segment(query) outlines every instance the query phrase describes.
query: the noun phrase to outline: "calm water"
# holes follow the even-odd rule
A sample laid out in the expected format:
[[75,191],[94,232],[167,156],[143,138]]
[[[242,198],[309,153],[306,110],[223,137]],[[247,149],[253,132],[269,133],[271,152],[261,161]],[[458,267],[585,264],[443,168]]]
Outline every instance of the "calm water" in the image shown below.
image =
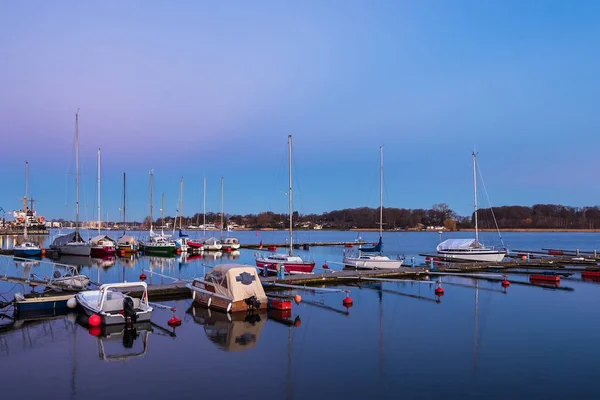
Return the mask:
[[[154,309],[152,332],[139,332],[138,338],[125,337],[119,332],[106,332],[98,338],[89,334],[73,314],[43,321],[19,321],[14,325],[7,319],[0,320],[0,359],[1,392],[22,398],[70,398],[74,399],[127,398],[150,395],[154,398],[258,398],[262,399],[369,398],[519,398],[562,399],[600,395],[595,380],[600,371],[596,361],[600,355],[600,285],[583,281],[577,274],[562,280],[560,285],[574,290],[556,290],[513,284],[504,292],[497,282],[475,281],[465,278],[444,278],[446,294],[437,302],[430,284],[392,283],[349,288],[355,304],[347,311],[342,305],[342,294],[316,295],[302,291],[303,302],[294,308],[291,327],[278,321],[276,316],[263,314],[252,322],[190,306],[191,300],[172,301],[183,324],[174,330],[166,325],[172,312]],[[95,264],[74,260],[85,274],[102,283],[136,279],[144,268],[183,278],[199,276],[217,262],[252,263],[254,250],[225,258],[140,258]],[[553,247],[592,250],[600,246],[600,234],[542,233],[504,233],[504,241],[512,249],[535,249]],[[437,233],[386,233],[384,239],[385,252],[409,257],[434,250],[439,238]],[[50,275],[51,269],[42,262],[19,266],[5,260],[0,261],[0,273]],[[242,242],[285,242],[286,232],[235,232]],[[356,232],[298,232],[298,240],[355,240]],[[319,267],[326,261],[341,261],[342,248],[314,247],[309,252]],[[0,281],[0,293],[9,298],[23,287]],[[362,233],[363,238],[376,242],[378,233]],[[509,276],[512,281],[526,281],[525,274]],[[444,237],[470,237],[470,233],[444,234]],[[12,246],[12,238],[4,239],[2,247]],[[456,286],[452,282],[472,287]]]

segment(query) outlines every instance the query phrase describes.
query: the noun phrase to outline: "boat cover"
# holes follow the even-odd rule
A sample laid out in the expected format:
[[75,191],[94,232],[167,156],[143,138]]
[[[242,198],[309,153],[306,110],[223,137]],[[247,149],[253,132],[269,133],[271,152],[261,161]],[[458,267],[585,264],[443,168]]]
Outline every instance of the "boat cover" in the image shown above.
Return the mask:
[[382,238],[380,237],[378,242],[377,245],[376,245],[372,247],[360,247],[360,251],[363,252],[381,252],[382,250]]
[[473,248],[477,248],[479,247],[476,242],[477,241],[474,238],[470,239],[448,239],[441,243],[437,247],[437,251],[458,250],[464,250]]
[[103,240],[109,241],[113,243],[115,243],[115,241],[106,235],[98,235],[91,239],[90,242],[95,245],[99,244],[100,242],[101,241],[105,241]]
[[258,301],[266,303],[267,299],[255,267],[239,264],[221,264],[214,267],[210,272],[206,274],[205,280],[209,282],[215,283],[215,293],[231,298],[234,301],[244,300],[250,297],[255,296]]
[[121,246],[121,245],[126,246],[132,245],[136,245],[136,241],[132,236],[128,235],[123,235],[122,237],[118,239],[117,244]]
[[[52,246],[55,247],[65,246],[67,243],[74,242],[84,242],[79,234],[75,232],[72,232],[67,234],[61,235],[54,239]],[[77,241],[76,239],[77,236]]]

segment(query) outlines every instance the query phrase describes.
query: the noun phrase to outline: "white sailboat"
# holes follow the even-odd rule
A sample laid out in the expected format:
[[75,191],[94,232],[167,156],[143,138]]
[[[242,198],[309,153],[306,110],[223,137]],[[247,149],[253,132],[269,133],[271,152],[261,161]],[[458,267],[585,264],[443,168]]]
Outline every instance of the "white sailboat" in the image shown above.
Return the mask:
[[123,231],[123,235],[118,239],[117,244],[119,251],[131,254],[137,252],[138,248],[138,244],[136,240],[130,235],[125,234],[127,230],[126,207],[126,174],[124,171],[123,176],[123,224],[124,226]]
[[100,171],[100,148],[98,148],[97,157],[97,203],[97,236],[91,239],[90,242],[92,246],[91,251],[91,257],[101,258],[107,256],[114,256],[116,252],[116,242],[106,235],[101,235],[102,224],[101,221],[101,210]]
[[222,176],[221,181],[221,230],[220,230],[222,250],[224,252],[231,252],[240,248],[240,246],[238,238],[230,237],[228,233],[225,239],[222,238],[222,231],[224,224],[224,179]]
[[395,259],[391,259],[388,257],[381,254],[382,247],[383,221],[383,206],[382,202],[383,198],[383,146],[380,146],[380,205],[379,209],[380,213],[379,218],[379,242],[375,247],[367,249],[363,248],[359,248],[358,256],[353,255],[349,250],[344,254],[343,261],[344,266],[347,267],[363,269],[396,269],[402,266],[403,260],[399,258]]
[[78,109],[76,113],[76,125],[75,129],[76,155],[75,159],[76,167],[75,177],[76,181],[76,213],[75,232],[57,237],[53,242],[52,247],[58,249],[59,254],[64,255],[90,256],[92,244],[83,240],[79,232],[79,146],[78,123]]
[[171,240],[169,236],[165,235],[163,230],[164,220],[164,194],[162,195],[161,218],[161,234],[154,233],[153,228],[153,218],[152,214],[153,206],[152,200],[153,186],[153,170],[151,170],[150,175],[150,226],[149,237],[147,241],[140,241],[140,247],[145,253],[158,254],[172,254],[175,252],[176,248],[175,242]]
[[223,248],[220,240],[214,237],[206,237],[206,181],[206,177],[204,177],[204,183],[203,216],[203,236],[200,240],[200,244],[201,242],[204,250],[209,251],[219,251]]
[[[187,235],[183,233],[182,228],[182,211],[183,203],[182,199],[183,191],[183,176],[180,181],[179,208],[178,206],[179,222],[179,238],[175,240],[176,245],[182,253],[188,253],[188,239]],[[174,235],[176,226],[177,214],[173,226],[173,237]]]
[[23,200],[25,217],[24,222],[24,235],[23,242],[13,247],[13,251],[15,256],[36,256],[41,254],[41,248],[36,244],[28,240],[27,235],[27,231],[29,222],[29,218],[27,218],[28,210],[27,211],[28,188],[28,162],[26,161],[25,195]]
[[474,214],[475,238],[471,239],[448,239],[440,243],[437,247],[437,254],[446,260],[458,260],[488,262],[498,262],[502,261],[506,254],[506,249],[496,249],[492,247],[487,247],[479,243],[478,220],[477,209],[477,168],[476,153],[472,152],[473,168],[474,200]]
[[292,203],[293,199],[292,190],[292,135],[288,135],[288,164],[289,186],[288,190],[289,202],[289,250],[288,254],[273,254],[266,256],[259,254],[255,258],[256,266],[262,269],[266,267],[271,273],[279,272],[279,268],[283,267],[286,273],[312,273],[315,265],[314,261],[303,260],[300,256],[293,256],[293,210]]

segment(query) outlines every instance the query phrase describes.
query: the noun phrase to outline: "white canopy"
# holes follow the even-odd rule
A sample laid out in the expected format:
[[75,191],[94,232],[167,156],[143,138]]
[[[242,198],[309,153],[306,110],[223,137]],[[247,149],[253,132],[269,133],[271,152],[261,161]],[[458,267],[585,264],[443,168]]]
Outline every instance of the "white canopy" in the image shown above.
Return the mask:
[[90,242],[95,245],[100,244],[101,241],[108,241],[114,243],[115,243],[115,241],[106,235],[98,235],[91,239]]
[[268,301],[255,267],[239,264],[222,264],[214,267],[210,272],[206,274],[205,281],[216,283],[215,288],[216,293],[230,298],[234,301],[242,301],[250,297],[255,296],[258,301],[263,302]]
[[136,245],[136,241],[132,236],[128,235],[123,235],[122,237],[118,239],[117,243],[119,244],[117,245],[122,245],[127,246],[132,245]]
[[437,251],[456,250],[464,250],[472,248],[477,248],[479,247],[474,238],[470,239],[448,239],[441,243],[437,247]]
[[59,247],[64,246],[68,243],[73,242],[77,242],[75,241],[81,242],[82,240],[80,235],[76,234],[76,232],[72,232],[67,234],[61,235],[55,238],[52,244],[52,247]]

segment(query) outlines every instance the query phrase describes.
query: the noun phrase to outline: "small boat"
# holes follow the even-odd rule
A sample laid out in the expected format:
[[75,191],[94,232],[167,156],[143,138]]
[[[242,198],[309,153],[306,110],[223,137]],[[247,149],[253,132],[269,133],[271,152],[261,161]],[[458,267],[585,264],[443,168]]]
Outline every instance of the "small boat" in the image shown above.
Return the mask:
[[[147,254],[158,255],[171,255],[175,253],[177,247],[174,241],[170,237],[169,235],[165,235],[161,227],[161,234],[155,234],[153,230],[153,225],[152,212],[153,208],[152,197],[153,175],[153,171],[150,172],[150,229],[148,241],[140,241],[139,245],[142,251]],[[162,199],[162,206],[161,210],[162,214],[161,221],[161,226],[164,226],[164,193]]]
[[222,264],[214,266],[206,275],[204,279],[195,279],[185,286],[191,291],[194,302],[208,308],[229,313],[230,312],[237,312],[263,309],[267,309],[267,298],[257,273],[256,269],[250,266],[239,264]]
[[91,257],[102,258],[106,256],[114,256],[116,253],[116,242],[108,236],[104,235],[99,235],[89,240],[92,245],[91,252]]
[[386,256],[375,254],[361,254],[357,257],[343,257],[343,263],[345,267],[360,269],[370,269],[374,270],[391,269],[397,269],[401,267],[403,263],[403,259],[391,259]]
[[74,297],[75,293],[69,293],[59,292],[51,290],[48,290],[41,293],[35,293],[23,295],[22,293],[14,293],[14,299],[15,311],[20,314],[27,314],[42,313],[51,310],[64,310],[68,308],[67,305],[68,300]]
[[[239,240],[237,238],[228,236],[223,239],[222,232],[224,225],[224,179],[222,176],[221,181],[221,215],[220,232],[220,236],[221,250],[225,253],[229,253],[240,248]],[[227,233],[231,230],[228,226]]]
[[131,236],[126,234],[127,229],[126,214],[126,173],[123,173],[123,234],[117,241],[117,247],[120,253],[130,254],[138,252],[138,244],[136,240]]
[[49,281],[51,285],[57,286],[64,290],[77,291],[83,290],[87,288],[90,282],[90,278],[85,275],[81,275],[77,273],[75,268],[68,268],[68,272],[61,276],[60,272],[57,270],[54,271],[53,276]]
[[[101,324],[106,325],[110,325],[150,321],[151,316],[153,309],[148,303],[147,298],[147,286],[145,282],[126,282],[124,283],[103,284],[98,290],[91,290],[78,293],[75,297],[78,303],[84,310],[88,316],[97,315],[101,318]],[[133,297],[123,292],[124,290],[142,292],[141,298]]]
[[204,250],[209,251],[218,251],[222,249],[222,246],[221,241],[214,237],[210,237],[208,238],[204,238],[200,239],[200,243],[202,244]]
[[41,255],[41,248],[37,245],[29,241],[25,241],[13,247],[13,251],[15,256],[25,257],[30,256],[37,256]]
[[222,246],[222,250],[225,251],[229,252],[234,250],[238,250],[240,247],[239,241],[237,238],[231,237],[227,237],[221,242]]
[[188,239],[186,243],[188,247],[188,251],[191,252],[199,252],[203,251],[203,244],[197,241],[190,239]]

